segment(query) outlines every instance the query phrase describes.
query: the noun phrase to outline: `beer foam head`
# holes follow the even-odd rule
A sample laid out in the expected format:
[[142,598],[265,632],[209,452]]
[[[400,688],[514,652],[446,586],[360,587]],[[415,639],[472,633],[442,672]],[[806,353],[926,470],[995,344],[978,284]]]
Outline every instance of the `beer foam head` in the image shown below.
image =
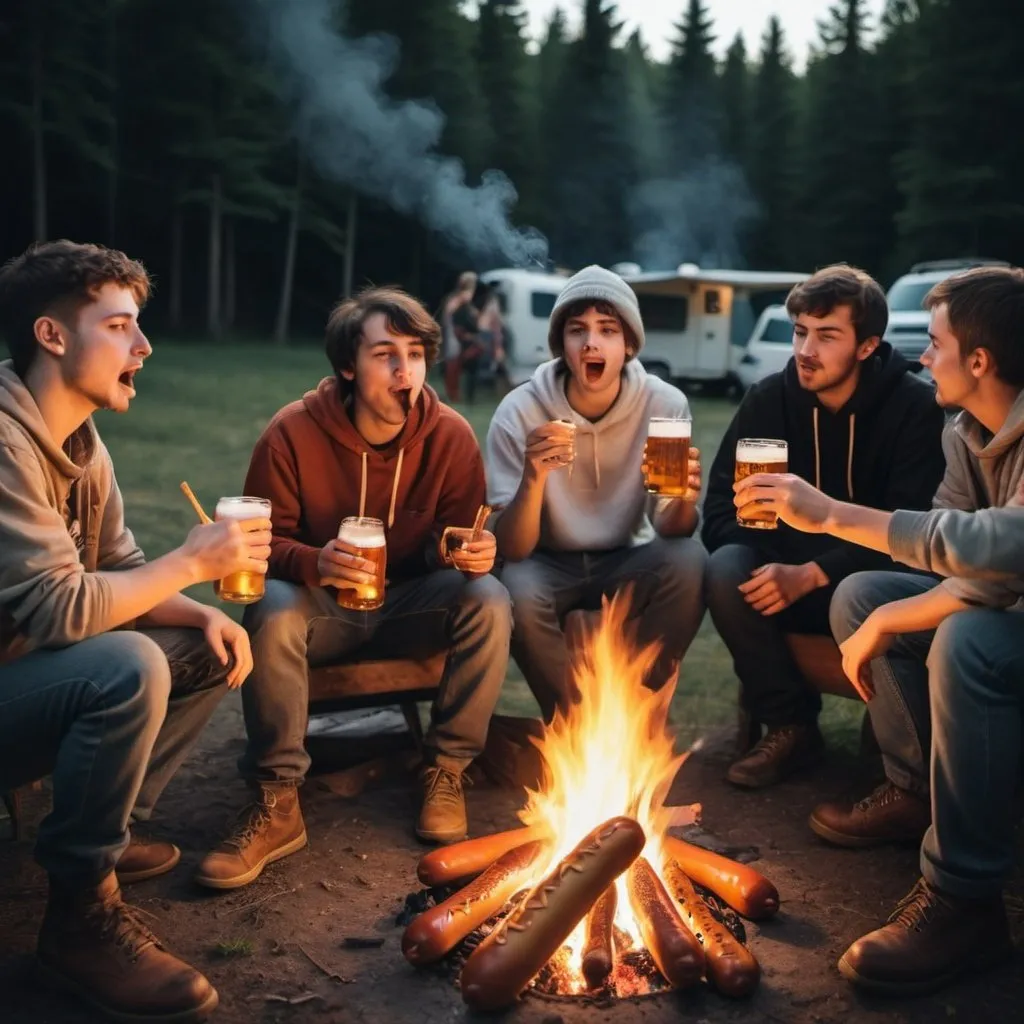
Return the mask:
[[649,423],[648,436],[654,438],[690,438],[692,429],[692,421],[688,419],[674,418],[652,418]]
[[383,524],[379,519],[352,517],[343,521],[339,529],[338,539],[355,547],[368,548],[385,547],[385,537]]
[[237,497],[223,497],[218,501],[215,512],[215,519],[226,519],[230,518],[244,520],[270,517],[271,504],[268,500],[254,497],[239,496]]
[[788,458],[788,446],[786,441],[773,439],[740,439],[737,444],[736,457],[738,461],[759,463],[766,462],[786,462]]

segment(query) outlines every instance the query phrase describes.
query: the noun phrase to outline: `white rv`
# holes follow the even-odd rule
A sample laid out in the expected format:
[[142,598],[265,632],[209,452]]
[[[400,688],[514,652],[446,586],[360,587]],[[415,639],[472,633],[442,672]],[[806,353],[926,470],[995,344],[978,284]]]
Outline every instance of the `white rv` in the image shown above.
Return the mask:
[[510,382],[514,386],[529,380],[538,365],[551,358],[548,342],[548,321],[557,297],[567,281],[566,276],[518,269],[497,269],[480,275],[483,282],[494,287],[498,295],[505,330],[506,366]]
[[627,275],[626,279],[638,296],[647,339],[640,358],[648,371],[673,381],[699,382],[708,390],[725,390],[740,383],[737,369],[756,322],[766,307],[783,303],[791,287],[807,279],[809,274],[793,272],[728,270],[704,270],[693,264],[683,264],[675,272],[650,272]]

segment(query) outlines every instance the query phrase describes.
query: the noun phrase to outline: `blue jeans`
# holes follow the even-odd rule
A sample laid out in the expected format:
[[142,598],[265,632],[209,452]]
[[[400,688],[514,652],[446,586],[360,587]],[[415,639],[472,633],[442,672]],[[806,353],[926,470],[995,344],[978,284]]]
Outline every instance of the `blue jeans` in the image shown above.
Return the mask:
[[708,555],[698,541],[691,538],[658,538],[642,546],[593,553],[538,551],[528,559],[505,564],[500,577],[512,596],[514,620],[512,652],[546,719],[552,719],[556,707],[566,707],[570,701],[566,647],[563,629],[566,615],[573,610],[600,608],[602,596],[610,596],[628,584],[633,586],[632,616],[639,620],[637,638],[640,643],[662,642],[663,649],[647,683],[656,689],[673,677],[683,656],[697,632],[704,615],[704,569]]
[[305,748],[309,697],[308,668],[331,664],[372,642],[378,651],[385,642],[388,650],[404,656],[448,650],[445,671],[424,743],[429,759],[462,769],[483,750],[490,719],[506,675],[512,612],[507,592],[495,577],[489,575],[468,579],[456,570],[442,570],[388,587],[383,608],[373,612],[354,612],[338,607],[333,592],[268,579],[264,600],[247,607],[244,622],[252,640],[255,668],[242,693],[248,744],[238,767],[249,782],[300,783],[311,764]]
[[[1012,798],[1020,779],[1024,706],[1024,614],[974,607],[947,617],[935,631],[901,637],[887,655],[871,663],[876,694],[868,706],[890,780],[922,794],[931,792],[932,822],[921,847],[921,872],[927,880],[941,890],[967,898],[985,898],[998,894],[1014,863]],[[832,605],[832,620],[837,640],[845,640],[876,606],[928,590],[936,581],[901,573],[876,572],[855,574],[840,585]]]
[[224,693],[227,668],[217,661],[200,630],[163,628],[140,631],[112,631],[62,649],[38,650],[0,667],[0,791],[53,773],[53,810],[41,823],[34,855],[49,873],[70,885],[95,883],[111,872],[128,842],[129,822],[149,819],[156,800],[188,752]]

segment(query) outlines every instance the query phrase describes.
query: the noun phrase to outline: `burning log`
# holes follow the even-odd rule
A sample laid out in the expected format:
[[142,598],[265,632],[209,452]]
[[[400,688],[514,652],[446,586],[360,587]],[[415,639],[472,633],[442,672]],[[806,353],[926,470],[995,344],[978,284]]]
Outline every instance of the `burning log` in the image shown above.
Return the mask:
[[587,917],[586,929],[582,960],[582,971],[589,989],[600,988],[614,967],[614,943],[613,928],[617,905],[617,887],[613,883],[605,891],[591,909]]
[[674,902],[648,861],[643,857],[633,863],[626,878],[631,904],[645,944],[662,975],[676,988],[686,988],[698,983],[704,972],[705,962],[704,953],[700,943],[684,922]]
[[545,841],[535,840],[509,850],[500,857],[475,880],[440,904],[421,914],[410,923],[403,934],[402,949],[407,961],[418,966],[438,961],[470,933],[503,907],[510,898],[530,883],[536,872],[541,854],[550,850]]
[[713,892],[744,917],[757,921],[772,917],[779,909],[779,895],[775,886],[755,869],[671,836],[664,836],[664,847],[666,858],[676,862],[691,879]]
[[511,1005],[533,977],[564,942],[602,894],[639,855],[645,844],[644,832],[636,820],[616,816],[588,834],[491,934],[480,945],[463,968],[461,982],[463,999],[472,1009],[495,1010]]
[[742,944],[715,918],[710,909],[697,893],[690,879],[676,862],[668,862],[664,871],[665,880],[672,894],[678,903],[693,932],[702,943],[708,979],[720,993],[733,997],[747,996],[757,986],[760,976],[760,966],[752,953]]
[[481,873],[507,852],[530,841],[544,838],[546,832],[540,827],[524,827],[467,840],[433,850],[423,856],[418,863],[417,876],[423,884],[429,886],[447,885],[470,878]]

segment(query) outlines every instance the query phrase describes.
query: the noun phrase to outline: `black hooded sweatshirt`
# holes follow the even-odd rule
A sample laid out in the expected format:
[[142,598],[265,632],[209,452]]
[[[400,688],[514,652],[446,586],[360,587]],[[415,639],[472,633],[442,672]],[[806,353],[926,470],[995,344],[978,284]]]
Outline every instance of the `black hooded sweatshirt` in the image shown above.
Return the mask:
[[794,565],[815,560],[834,585],[855,571],[894,567],[890,556],[824,535],[799,533],[780,522],[777,531],[754,530],[737,525],[733,490],[736,442],[742,438],[779,438],[788,441],[789,470],[834,498],[886,511],[928,509],[945,470],[941,440],[945,416],[935,400],[933,387],[911,374],[908,361],[884,341],[863,366],[857,389],[846,405],[834,413],[825,408],[814,394],[800,387],[793,358],[782,372],[765,377],[747,392],[722,442],[711,469],[704,509],[702,537],[709,552],[732,542],[760,548],[770,560]]

